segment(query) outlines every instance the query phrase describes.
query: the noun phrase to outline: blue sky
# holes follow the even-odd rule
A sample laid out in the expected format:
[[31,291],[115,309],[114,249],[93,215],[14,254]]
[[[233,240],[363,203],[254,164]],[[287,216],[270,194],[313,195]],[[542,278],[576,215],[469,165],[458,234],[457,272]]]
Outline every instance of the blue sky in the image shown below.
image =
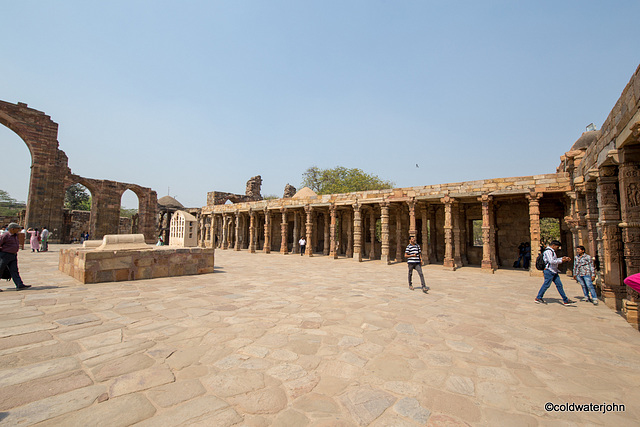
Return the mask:
[[[599,129],[640,62],[640,2],[634,1],[330,1],[163,1],[23,0],[3,2],[0,18],[0,100],[22,102],[49,115],[59,126],[58,140],[73,172],[86,177],[134,183],[155,189],[159,198],[169,193],[188,207],[204,206],[208,190],[244,193],[246,180],[259,173],[263,177],[262,195],[281,195],[287,182],[299,188],[303,172],[309,167],[358,167],[402,187],[554,172],[561,157],[592,121]],[[26,200],[31,159],[25,144],[7,128],[0,126],[0,148],[10,161],[0,186],[18,200]],[[126,207],[136,207],[137,199],[128,191],[122,201]]]

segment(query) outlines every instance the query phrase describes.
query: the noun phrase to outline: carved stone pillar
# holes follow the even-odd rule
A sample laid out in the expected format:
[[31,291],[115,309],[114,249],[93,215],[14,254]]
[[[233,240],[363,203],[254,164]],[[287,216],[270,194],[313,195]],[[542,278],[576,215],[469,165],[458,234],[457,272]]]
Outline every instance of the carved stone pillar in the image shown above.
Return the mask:
[[493,273],[494,271],[494,266],[492,261],[491,240],[490,236],[493,231],[493,225],[491,222],[491,205],[493,197],[485,194],[477,199],[482,203],[482,227],[483,249],[483,256],[481,264],[481,269],[488,272]]
[[324,239],[323,237],[324,242],[323,253],[325,255],[329,255],[330,253],[330,238],[329,219],[329,215],[327,215],[327,212],[323,212],[324,224],[323,230],[324,234]]
[[565,214],[564,221],[566,225],[566,228],[569,232],[569,236],[567,240],[568,246],[571,245],[571,247],[567,247],[566,254],[572,258],[570,262],[566,264],[567,274],[572,276],[573,269],[573,265],[576,255],[575,251],[576,247],[580,245],[580,230],[579,225],[578,202],[578,194],[575,192],[567,192],[568,202],[565,206]]
[[380,204],[381,208],[381,261],[387,264],[390,262],[389,256],[389,203],[385,201]]
[[397,206],[396,211],[395,220],[396,218],[396,247],[395,258],[396,262],[402,262],[404,259],[404,252],[402,242],[402,220],[403,210],[401,204]]
[[416,236],[417,238],[416,218],[415,213],[416,201],[412,198],[411,200],[407,201],[407,203],[409,211],[409,236]]
[[204,216],[201,214],[199,218],[199,233],[198,246],[202,248],[206,247],[205,246],[205,228],[204,224],[205,224],[204,220]]
[[263,248],[265,254],[269,254],[271,251],[271,217],[270,212],[266,207],[264,210],[265,219],[264,228],[264,244]]
[[587,230],[587,234],[586,245],[591,256],[591,257],[595,258],[597,251],[597,247],[598,233],[597,229],[598,215],[597,186],[596,182],[592,181],[588,181],[585,185],[586,217],[585,215]]
[[[577,198],[575,208],[576,206],[576,218],[578,221],[578,236],[577,245],[581,245],[585,246],[586,250],[589,250],[588,235],[588,229],[586,221],[586,195],[583,190],[576,193]],[[587,252],[593,257],[596,253],[591,252]]]
[[336,207],[333,203],[330,208],[330,247],[329,256],[337,259],[338,257],[336,245],[336,226],[337,228]]
[[255,253],[256,251],[256,212],[251,209],[250,209],[249,213],[250,217],[249,234],[249,252],[251,253]]
[[212,248],[215,248],[215,237],[216,229],[215,225],[216,221],[216,216],[212,214],[211,214],[210,218],[211,218],[209,230],[209,241]]
[[312,215],[312,225],[313,223],[312,232],[312,241],[307,243],[311,245],[311,249],[312,253],[316,252],[316,251],[318,247],[318,225],[317,227],[318,221],[318,213],[315,209]]
[[228,242],[227,238],[228,228],[228,224],[229,220],[228,216],[229,215],[223,214],[223,228],[222,245],[222,249],[225,250],[228,248]]
[[352,214],[350,210],[347,210],[345,213],[346,218],[345,222],[346,222],[347,241],[346,256],[348,258],[352,258],[354,254],[353,245],[353,225]]
[[369,222],[370,244],[370,248],[369,252],[368,257],[371,260],[375,259],[376,256],[375,252],[376,242],[376,225],[375,210],[372,204],[369,216]]
[[234,247],[235,251],[240,251],[241,247],[240,226],[240,212],[236,210],[235,215],[235,233],[234,238],[235,236]]
[[312,258],[313,254],[313,246],[312,242],[313,234],[313,207],[309,205],[305,205],[306,221],[306,239],[307,243],[306,248],[306,255]]
[[293,234],[293,238],[292,253],[296,254],[299,253],[299,243],[298,243],[300,238],[299,233],[299,223],[298,219],[299,217],[298,212],[294,211],[293,212],[294,221]]
[[[640,272],[640,151],[635,147],[625,147],[620,150],[621,155],[619,169],[619,189],[621,205],[621,220],[622,238],[624,246],[624,258],[626,269],[626,277]],[[631,288],[626,287],[627,293],[626,309],[627,321],[636,327],[640,328],[640,317],[639,313],[640,295]]]
[[444,223],[445,247],[444,266],[455,270],[455,261],[453,257],[453,235],[452,231],[453,227],[452,208],[452,205],[454,201],[448,194],[440,200],[444,203],[445,214]]
[[286,208],[282,207],[280,208],[281,216],[281,240],[280,253],[284,255],[288,253],[288,247],[287,243],[288,239],[288,228]]
[[536,193],[532,191],[532,192],[526,196],[529,201],[530,231],[531,251],[530,275],[539,277],[540,273],[535,268],[535,262],[540,252],[541,239],[540,214],[539,203],[543,193]]
[[428,235],[429,230],[428,227],[428,207],[425,203],[421,208],[421,234],[422,236],[421,247],[423,255],[422,257],[423,261],[423,265],[429,264],[431,256],[430,255],[431,250],[429,246]]
[[461,247],[462,245],[461,238],[460,213],[461,205],[459,202],[455,202],[452,206],[453,216],[453,239],[454,257],[455,268],[459,268],[462,267]]
[[601,262],[604,272],[604,282],[602,286],[602,298],[607,306],[615,310],[620,310],[622,306],[622,301],[626,296],[626,289],[622,282],[623,269],[622,265],[623,250],[621,234],[619,225],[621,221],[620,210],[618,199],[618,179],[616,166],[600,166],[599,175],[597,182],[600,195],[600,224],[602,232],[603,258]]
[[362,227],[361,210],[361,206],[357,202],[352,206],[354,215],[353,247],[354,245],[353,255],[360,263],[363,259],[362,254]]

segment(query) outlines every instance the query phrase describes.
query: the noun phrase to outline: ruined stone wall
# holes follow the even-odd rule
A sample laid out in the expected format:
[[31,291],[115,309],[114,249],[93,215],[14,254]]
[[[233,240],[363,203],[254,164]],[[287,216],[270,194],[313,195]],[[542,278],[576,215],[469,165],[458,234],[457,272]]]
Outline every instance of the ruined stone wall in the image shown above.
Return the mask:
[[70,226],[65,223],[64,206],[65,189],[77,182],[88,188],[92,196],[92,212],[89,230],[91,235],[99,238],[106,234],[116,234],[119,228],[120,200],[123,192],[130,188],[140,199],[140,231],[150,241],[154,241],[157,200],[156,193],[150,189],[131,184],[121,183],[113,181],[90,179],[71,174],[66,154],[59,147],[57,139],[58,125],[42,112],[30,108],[24,103],[12,104],[0,100],[0,123],[15,132],[26,144],[30,151],[32,163],[27,206],[24,223],[26,227],[48,227],[53,234],[51,241],[55,243],[65,239],[66,231]]
[[[73,242],[74,240],[79,242],[81,239],[81,233],[86,232],[90,230],[90,221],[91,211],[83,211],[75,210],[71,212],[70,218],[71,224],[68,240],[63,243]],[[90,239],[93,239],[94,237],[90,235]]]
[[499,203],[496,212],[497,238],[497,253],[499,266],[506,267],[511,267],[518,258],[519,254],[518,246],[522,243],[531,241],[530,233],[529,212],[529,207],[525,199],[517,200],[508,201],[503,203]]
[[10,223],[14,222],[19,224],[19,217],[17,216],[0,216],[0,227],[2,227],[6,226]]
[[30,108],[24,103],[12,104],[0,100],[0,123],[15,132],[25,143],[30,150],[32,163],[25,221],[25,227],[38,227],[49,226],[50,230],[61,230],[63,223],[64,180],[70,171],[66,154],[58,148],[59,144],[57,140],[58,124],[52,121],[50,117],[41,112]]
[[239,203],[263,200],[261,193],[261,188],[262,180],[260,175],[253,177],[247,182],[246,187],[245,195],[241,195],[232,193],[216,191],[210,192],[207,193],[207,206],[218,205],[224,205],[228,200],[232,203]]
[[131,218],[125,217],[120,217],[119,220],[118,234],[132,234],[132,222]]

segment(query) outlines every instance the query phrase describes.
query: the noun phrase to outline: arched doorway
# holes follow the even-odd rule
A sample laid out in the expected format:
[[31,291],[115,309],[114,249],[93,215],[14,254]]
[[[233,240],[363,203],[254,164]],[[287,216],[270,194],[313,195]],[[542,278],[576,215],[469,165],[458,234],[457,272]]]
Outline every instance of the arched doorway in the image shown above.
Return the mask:
[[139,234],[139,219],[140,201],[138,195],[130,189],[128,189],[121,195],[120,206],[120,213],[118,234]]
[[12,131],[4,126],[0,126],[0,145],[2,149],[1,155],[3,159],[10,159],[10,161],[3,162],[3,175],[4,177],[0,183],[0,190],[4,191],[2,199],[3,204],[0,210],[0,225],[5,225],[11,222],[19,222],[20,214],[26,207],[28,196],[31,162],[31,154],[28,148],[20,137]]

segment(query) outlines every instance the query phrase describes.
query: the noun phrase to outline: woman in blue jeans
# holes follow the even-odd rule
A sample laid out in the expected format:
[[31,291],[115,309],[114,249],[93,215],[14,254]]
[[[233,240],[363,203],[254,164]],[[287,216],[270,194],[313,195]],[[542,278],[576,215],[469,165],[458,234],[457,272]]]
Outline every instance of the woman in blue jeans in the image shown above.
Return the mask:
[[595,280],[595,272],[591,258],[587,253],[586,255],[584,246],[577,246],[576,249],[577,256],[574,264],[574,270],[573,272],[577,282],[581,285],[585,299],[584,301],[592,302],[594,305],[598,305],[597,295],[592,281]]

